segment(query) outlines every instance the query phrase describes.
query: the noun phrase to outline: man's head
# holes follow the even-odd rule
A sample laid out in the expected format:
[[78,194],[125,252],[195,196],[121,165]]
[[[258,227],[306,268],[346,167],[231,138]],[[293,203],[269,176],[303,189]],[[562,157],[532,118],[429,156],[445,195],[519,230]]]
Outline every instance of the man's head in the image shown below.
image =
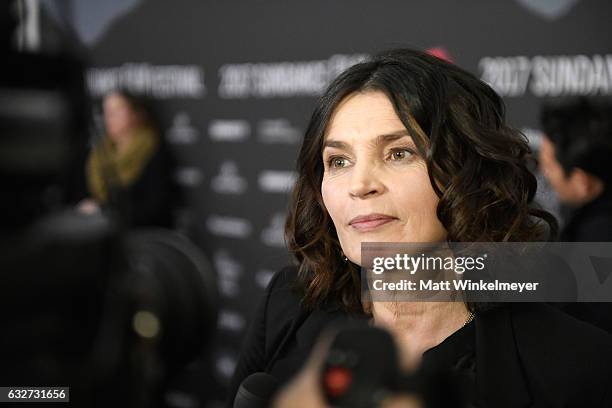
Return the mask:
[[612,181],[612,108],[609,104],[597,103],[583,98],[553,105],[551,104],[543,106],[540,118],[544,133],[539,155],[541,169],[563,203],[577,207],[584,205],[598,197]]

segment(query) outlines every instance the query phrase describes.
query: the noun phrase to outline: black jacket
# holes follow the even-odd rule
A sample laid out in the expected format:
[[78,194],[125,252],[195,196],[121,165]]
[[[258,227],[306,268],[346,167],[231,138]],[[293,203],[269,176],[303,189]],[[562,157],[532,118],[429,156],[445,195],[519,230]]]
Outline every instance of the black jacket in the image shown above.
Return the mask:
[[[601,196],[580,208],[571,210],[565,207],[566,223],[560,237],[560,241],[567,242],[612,242],[612,188],[606,188]],[[558,304],[561,309],[575,317],[612,333],[612,303],[591,302],[593,303],[580,303]]]
[[173,169],[171,158],[163,143],[151,158],[136,181],[131,185],[121,190],[123,210],[123,215],[127,224],[134,227],[155,226],[172,228],[172,213],[176,198],[177,189],[171,178]]
[[591,202],[577,209],[564,208],[566,223],[561,233],[560,241],[567,242],[607,242],[612,241],[612,188],[606,188],[602,194]]
[[[475,318],[476,342],[476,386],[478,399],[484,402],[484,406],[494,408],[517,407],[612,407],[612,336],[601,330],[575,319],[553,307],[543,304],[530,303],[526,304],[508,304],[480,314]],[[363,319],[365,316],[349,316],[336,307],[330,306],[314,312],[306,312],[300,305],[300,295],[292,290],[297,268],[287,267],[275,274],[266,291],[248,331],[240,358],[229,389],[228,406],[232,406],[232,401],[241,382],[253,372],[268,372],[283,384],[299,371],[324,327],[352,319]]]

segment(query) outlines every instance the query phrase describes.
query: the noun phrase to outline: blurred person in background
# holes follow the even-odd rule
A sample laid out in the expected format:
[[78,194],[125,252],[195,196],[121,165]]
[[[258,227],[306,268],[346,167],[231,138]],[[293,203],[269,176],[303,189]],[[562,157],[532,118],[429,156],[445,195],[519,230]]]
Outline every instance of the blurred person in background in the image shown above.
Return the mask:
[[610,105],[599,105],[586,99],[570,100],[558,105],[544,105],[541,114],[541,121],[544,133],[539,154],[540,164],[543,174],[556,192],[560,201],[564,207],[565,222],[561,232],[560,241],[569,242],[605,242],[612,241],[612,192],[609,186],[612,180],[612,112]]
[[[539,162],[543,174],[556,192],[563,207],[564,223],[560,236],[560,242],[605,242],[612,241],[612,191],[610,187],[612,178],[612,105],[581,98],[543,106],[541,113],[541,121],[544,134],[539,154]],[[571,303],[558,305],[566,312],[580,319],[612,332],[612,305],[608,303]]]
[[135,97],[124,91],[115,91],[104,98],[103,103],[104,121],[106,133],[94,146],[89,155],[86,166],[86,178],[89,197],[81,201],[76,208],[83,213],[94,213],[114,202],[118,207],[125,223],[132,226],[154,225],[167,227],[171,226],[172,201],[173,195],[171,179],[171,165],[167,153],[160,136],[143,106]]

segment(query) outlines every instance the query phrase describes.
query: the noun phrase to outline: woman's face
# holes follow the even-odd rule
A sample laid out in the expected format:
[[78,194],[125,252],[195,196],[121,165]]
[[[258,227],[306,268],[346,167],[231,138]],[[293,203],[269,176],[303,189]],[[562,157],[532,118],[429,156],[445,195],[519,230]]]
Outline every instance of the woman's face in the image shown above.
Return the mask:
[[119,142],[118,139],[129,133],[129,132],[137,123],[137,116],[136,114],[125,97],[118,93],[113,93],[105,97],[103,104],[104,112],[104,117],[106,129],[109,136],[114,142]]
[[354,263],[361,264],[361,242],[443,242],[446,238],[446,231],[436,216],[438,198],[430,183],[425,163],[416,153],[416,148],[406,129],[396,114],[390,101],[384,93],[377,91],[351,94],[341,102],[333,114],[325,138],[323,151],[324,173],[321,188],[324,203],[334,223],[343,252]]

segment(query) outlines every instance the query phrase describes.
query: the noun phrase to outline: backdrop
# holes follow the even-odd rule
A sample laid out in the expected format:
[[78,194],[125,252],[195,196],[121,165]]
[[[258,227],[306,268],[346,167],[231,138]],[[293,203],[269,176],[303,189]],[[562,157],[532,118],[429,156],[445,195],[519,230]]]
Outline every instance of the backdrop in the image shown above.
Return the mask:
[[[92,96],[97,99],[118,86],[154,99],[160,127],[180,164],[175,175],[188,199],[178,214],[178,227],[189,235],[210,257],[218,275],[222,303],[216,348],[211,361],[191,366],[183,381],[167,397],[170,406],[217,406],[223,397],[224,387],[234,368],[243,335],[259,297],[273,272],[289,261],[283,240],[284,217],[297,151],[315,100],[329,81],[343,69],[376,51],[397,46],[427,49],[460,65],[491,84],[505,99],[510,123],[524,131],[535,149],[539,145],[538,110],[544,99],[580,95],[609,95],[612,91],[612,2],[605,0],[473,0],[469,1],[437,0],[416,1],[320,0],[298,1],[175,0],[41,1],[47,17],[71,28],[88,55],[87,85]],[[543,183],[538,199],[555,212],[554,198]]]

